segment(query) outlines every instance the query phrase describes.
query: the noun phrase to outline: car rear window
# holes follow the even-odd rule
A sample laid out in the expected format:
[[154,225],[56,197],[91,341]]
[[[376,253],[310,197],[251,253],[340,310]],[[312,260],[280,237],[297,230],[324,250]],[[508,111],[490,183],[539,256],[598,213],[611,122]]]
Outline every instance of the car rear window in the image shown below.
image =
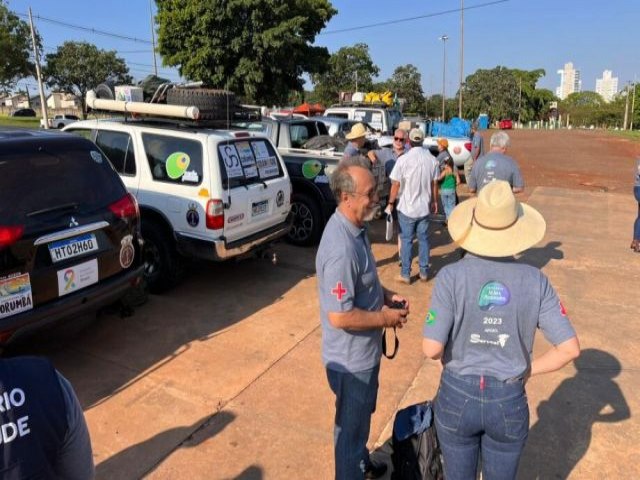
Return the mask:
[[202,182],[203,174],[203,154],[201,142],[193,140],[157,134],[143,133],[142,138],[143,144],[151,172],[154,180],[158,181],[188,185],[197,185]]
[[284,173],[276,152],[271,142],[264,139],[244,139],[221,142],[218,146],[221,173],[224,188],[231,188],[263,182],[272,178],[282,177]]
[[26,217],[58,212],[70,213],[74,212],[89,213],[101,209],[122,197],[126,192],[121,182],[104,155],[89,141],[80,141],[74,142],[34,142],[14,144],[9,148],[0,148],[0,217],[5,224],[23,224]]

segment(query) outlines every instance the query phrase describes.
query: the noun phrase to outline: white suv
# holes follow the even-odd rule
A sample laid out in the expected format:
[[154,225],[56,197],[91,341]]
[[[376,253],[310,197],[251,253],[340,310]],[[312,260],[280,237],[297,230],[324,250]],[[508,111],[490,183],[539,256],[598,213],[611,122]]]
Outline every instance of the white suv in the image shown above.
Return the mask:
[[179,277],[182,256],[219,261],[242,256],[252,251],[265,248],[272,242],[286,235],[290,228],[290,206],[291,184],[287,170],[277,150],[268,138],[242,132],[183,126],[150,120],[88,120],[74,123],[63,130],[92,139],[109,159],[129,191],[136,196],[141,210],[142,233],[145,243],[145,275],[151,291],[159,292],[171,287]]

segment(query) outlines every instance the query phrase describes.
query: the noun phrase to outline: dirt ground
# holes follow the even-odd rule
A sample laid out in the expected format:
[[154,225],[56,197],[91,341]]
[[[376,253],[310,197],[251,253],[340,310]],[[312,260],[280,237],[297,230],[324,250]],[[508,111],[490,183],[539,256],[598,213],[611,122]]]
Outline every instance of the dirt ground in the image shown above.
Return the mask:
[[[604,132],[585,130],[558,130],[550,131],[528,130],[511,130],[507,132],[511,138],[511,146],[507,153],[516,159],[522,170],[527,189],[538,186],[544,186],[607,192],[618,192],[629,191],[633,184],[633,171],[636,157],[640,156],[640,143],[612,136]],[[490,137],[494,130],[482,132],[485,143],[485,149],[488,149]]]
[[[47,355],[75,387],[89,425],[98,479],[310,479],[332,478],[332,397],[320,359],[320,333],[314,265],[315,249],[278,244],[278,265],[259,259],[219,264],[197,263],[178,287],[163,295],[153,296],[130,317],[107,312],[78,335],[43,336],[12,353]],[[527,261],[543,269],[555,285],[579,330],[584,349],[590,348],[580,376],[573,367],[531,381],[532,433],[522,464],[527,472],[542,471],[536,478],[639,478],[634,440],[640,433],[640,424],[628,414],[640,407],[637,395],[631,393],[640,380],[635,326],[637,314],[637,266],[640,256],[628,253],[635,208],[632,192],[634,159],[640,155],[640,144],[593,131],[520,131],[508,131],[513,143],[509,152],[520,164],[526,184],[524,196],[548,219],[547,235],[539,247],[529,250]],[[411,299],[415,319],[401,331],[401,351],[393,361],[383,361],[377,410],[372,422],[370,445],[374,449],[389,438],[390,423],[399,407],[433,396],[438,382],[437,368],[420,355],[422,312],[426,312],[433,284],[394,285],[397,268],[396,246],[383,240],[383,223],[372,227],[371,238],[381,280]],[[445,230],[438,226],[431,229],[433,272],[460,257]],[[597,230],[591,227],[601,214],[606,219]],[[601,415],[601,402],[617,415]],[[578,430],[589,414],[589,431]],[[482,132],[487,150],[492,131]],[[621,389],[611,401],[612,383]]]

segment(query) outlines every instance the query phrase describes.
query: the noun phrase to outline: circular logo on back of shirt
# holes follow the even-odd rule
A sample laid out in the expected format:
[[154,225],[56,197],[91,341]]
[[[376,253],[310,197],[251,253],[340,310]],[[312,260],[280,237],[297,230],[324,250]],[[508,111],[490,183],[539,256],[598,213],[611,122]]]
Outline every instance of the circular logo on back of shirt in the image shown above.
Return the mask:
[[483,286],[479,294],[478,303],[481,310],[490,310],[496,306],[504,306],[508,304],[510,300],[510,291],[503,283],[496,281],[490,281]]

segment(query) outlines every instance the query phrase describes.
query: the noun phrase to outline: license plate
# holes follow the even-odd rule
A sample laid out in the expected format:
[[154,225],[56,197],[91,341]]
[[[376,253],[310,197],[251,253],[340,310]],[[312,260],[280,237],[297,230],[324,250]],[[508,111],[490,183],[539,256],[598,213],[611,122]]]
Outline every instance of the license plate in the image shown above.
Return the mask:
[[98,250],[98,244],[94,234],[86,234],[80,236],[55,242],[49,244],[49,250],[52,261],[55,263],[71,258],[83,255],[89,252]]
[[263,214],[267,212],[268,204],[268,200],[265,200],[252,204],[252,216],[257,216]]

